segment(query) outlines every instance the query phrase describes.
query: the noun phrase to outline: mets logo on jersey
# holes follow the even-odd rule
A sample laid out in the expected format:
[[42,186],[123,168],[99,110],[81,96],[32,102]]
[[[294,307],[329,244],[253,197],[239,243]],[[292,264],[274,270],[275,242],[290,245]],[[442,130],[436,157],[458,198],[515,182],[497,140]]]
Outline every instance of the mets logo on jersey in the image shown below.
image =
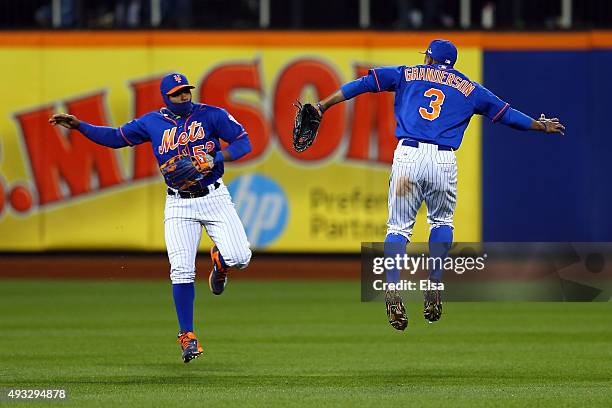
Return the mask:
[[205,133],[201,122],[194,121],[187,128],[188,132],[181,132],[176,138],[177,127],[166,129],[163,133],[161,144],[158,147],[158,151],[160,155],[176,149],[181,146],[185,146],[190,142],[194,142],[205,138]]

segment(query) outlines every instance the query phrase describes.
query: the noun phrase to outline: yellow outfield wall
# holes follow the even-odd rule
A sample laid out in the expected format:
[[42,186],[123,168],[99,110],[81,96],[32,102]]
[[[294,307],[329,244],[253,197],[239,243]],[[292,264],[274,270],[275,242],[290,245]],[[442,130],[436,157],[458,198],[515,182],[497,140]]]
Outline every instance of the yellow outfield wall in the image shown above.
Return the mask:
[[[165,186],[151,159],[150,144],[116,150],[96,146],[75,132],[65,132],[47,125],[46,120],[53,112],[71,112],[91,123],[116,127],[162,105],[157,88],[161,77],[172,71],[184,72],[194,85],[194,100],[226,108],[247,128],[255,152],[239,162],[227,165],[224,180],[229,187],[254,249],[272,252],[359,252],[361,242],[384,240],[387,214],[387,191],[394,141],[393,94],[362,95],[327,112],[318,138],[311,149],[300,155],[291,150],[290,143],[295,110],[293,100],[313,101],[366,72],[368,67],[386,65],[411,65],[423,62],[420,52],[430,39],[423,37],[423,45],[356,44],[322,45],[209,45],[203,33],[201,45],[193,41],[182,47],[129,42],[130,33],[106,39],[103,33],[99,43],[8,44],[0,42],[0,75],[5,79],[0,107],[0,251],[75,250],[164,250],[163,221]],[[475,117],[470,124],[458,155],[459,177],[455,240],[468,242],[479,241],[481,228],[481,142],[480,119]],[[460,46],[457,68],[476,81],[481,81],[481,49],[477,46]],[[427,241],[426,209],[422,206],[412,241]],[[205,237],[202,248],[211,245]]]

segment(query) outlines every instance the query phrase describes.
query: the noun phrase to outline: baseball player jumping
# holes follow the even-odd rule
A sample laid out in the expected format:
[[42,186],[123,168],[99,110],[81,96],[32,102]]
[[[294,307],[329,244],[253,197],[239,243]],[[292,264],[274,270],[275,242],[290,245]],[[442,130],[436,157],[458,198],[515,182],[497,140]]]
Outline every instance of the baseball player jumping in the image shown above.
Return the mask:
[[[225,110],[217,107],[192,102],[191,87],[185,75],[174,73],[166,76],[161,81],[160,90],[166,106],[158,111],[150,112],[117,128],[95,126],[84,122],[72,115],[62,113],[53,115],[49,120],[51,124],[77,130],[91,140],[106,147],[117,148],[150,142],[168,187],[165,208],[165,240],[171,268],[170,273],[174,300],[180,329],[177,340],[181,346],[183,362],[187,363],[201,354],[204,350],[193,331],[195,260],[203,226],[214,243],[211,253],[212,267],[209,277],[209,287],[216,296],[224,292],[229,267],[244,268],[250,263],[251,251],[244,228],[237,214],[228,191],[221,178],[224,172],[224,163],[238,159],[251,151],[251,145],[245,129]],[[226,150],[221,150],[220,139],[228,143]]]
[[[430,257],[446,258],[453,239],[453,215],[456,203],[457,181],[457,165],[454,151],[459,148],[466,128],[473,114],[483,115],[492,120],[519,130],[534,130],[550,133],[563,133],[565,128],[557,119],[547,119],[543,114],[536,120],[511,107],[484,87],[454,68],[457,57],[457,48],[448,40],[433,40],[425,52],[424,64],[413,66],[390,66],[371,69],[366,76],[345,84],[336,92],[316,104],[319,117],[332,106],[366,92],[395,92],[396,135],[398,142],[394,155],[388,197],[388,211],[387,234],[385,240],[385,255],[405,254],[407,243],[410,239],[417,212],[424,200],[428,211]],[[442,313],[442,304],[438,287],[442,277],[442,269],[434,269],[429,272],[430,289],[424,292],[424,318],[430,322],[438,321]],[[408,323],[402,299],[397,291],[387,290],[385,298],[389,322],[395,329],[404,330]],[[387,283],[397,283],[399,279],[399,270],[392,270],[387,273]]]

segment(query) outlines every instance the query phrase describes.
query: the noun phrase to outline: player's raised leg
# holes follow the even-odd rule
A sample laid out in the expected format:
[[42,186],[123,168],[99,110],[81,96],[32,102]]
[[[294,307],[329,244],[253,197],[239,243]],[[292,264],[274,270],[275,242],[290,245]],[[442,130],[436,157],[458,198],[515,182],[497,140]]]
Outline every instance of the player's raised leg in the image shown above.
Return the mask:
[[212,268],[209,278],[209,285],[212,292],[217,295],[221,294],[224,290],[227,280],[228,268],[235,268],[242,269],[247,267],[252,255],[246,233],[226,187],[222,185],[203,201],[201,210],[206,231],[215,244],[211,250]]
[[[422,199],[421,188],[418,181],[423,169],[419,163],[420,153],[418,148],[410,146],[404,146],[400,140],[395,152],[390,181],[388,197],[388,208],[389,212],[387,233],[384,245],[384,256],[389,257],[402,256],[406,254],[406,246],[412,234],[412,230]],[[386,309],[389,322],[394,329],[403,330],[407,327],[408,321],[400,292],[394,289],[386,292],[385,297]],[[400,272],[396,267],[386,270],[386,279],[388,284],[400,282]]]
[[201,237],[202,227],[198,221],[188,217],[190,200],[176,197],[168,197],[166,203],[164,224],[165,228],[165,238],[171,269],[170,276],[172,283],[174,301],[179,324],[178,341],[183,351],[182,355],[183,361],[187,363],[201,354],[203,349],[193,331],[193,317],[195,293],[194,281],[195,277],[195,258]]
[[[411,236],[416,217],[423,200],[423,194],[419,181],[425,169],[419,157],[420,155],[419,149],[411,146],[402,146],[401,141],[396,150],[392,167],[388,195],[388,207],[387,236],[394,234],[404,236],[408,242]],[[387,278],[395,278],[392,276]]]
[[[449,150],[439,150],[432,153],[432,166],[428,168],[427,177],[428,181],[424,190],[424,197],[428,210],[428,222],[430,226],[429,246],[431,258],[440,260],[433,262],[433,266],[429,272],[429,282],[438,283],[442,281],[443,263],[451,247],[453,240],[453,217],[456,204],[457,184],[457,167],[455,153]],[[424,294],[424,318],[431,322],[439,320],[442,313],[442,304],[440,291],[436,289],[426,290]]]

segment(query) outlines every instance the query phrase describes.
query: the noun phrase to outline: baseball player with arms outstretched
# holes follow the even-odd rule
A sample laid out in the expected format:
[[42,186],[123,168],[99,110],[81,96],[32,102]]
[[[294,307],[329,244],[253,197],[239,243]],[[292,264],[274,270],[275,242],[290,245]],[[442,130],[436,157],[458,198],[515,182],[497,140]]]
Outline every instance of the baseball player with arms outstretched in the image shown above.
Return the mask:
[[[511,107],[484,87],[454,68],[457,57],[457,49],[449,40],[433,40],[425,53],[424,64],[413,66],[390,66],[371,69],[366,76],[345,84],[334,93],[316,104],[320,116],[332,106],[366,92],[395,92],[396,135],[398,142],[394,155],[388,197],[388,224],[385,242],[385,256],[405,255],[407,243],[410,239],[417,212],[424,200],[428,211],[430,257],[446,258],[453,239],[453,215],[456,203],[457,181],[457,165],[454,151],[459,148],[466,128],[473,114],[484,115],[493,121],[521,130],[534,130],[550,133],[563,133],[565,128],[556,118],[548,120],[543,114],[537,121]],[[442,277],[442,270],[434,268],[429,273],[430,289],[424,292],[424,318],[430,322],[439,320],[442,313],[442,304],[438,285]],[[385,297],[388,318],[391,325],[398,330],[404,330],[408,323],[402,299],[396,290],[388,290]],[[398,283],[399,271],[394,269],[387,272],[387,283]]]
[[[191,87],[185,75],[175,73],[164,76],[159,87],[166,106],[157,111],[150,112],[117,128],[95,126],[81,121],[73,115],[55,114],[48,120],[51,124],[77,130],[92,141],[113,148],[118,148],[150,142],[164,178],[168,186],[165,208],[165,240],[171,268],[170,273],[176,310],[180,329],[178,339],[182,349],[182,360],[186,363],[202,354],[203,349],[193,331],[195,261],[203,226],[214,243],[211,253],[212,267],[209,277],[209,287],[216,296],[223,292],[227,281],[228,267],[244,268],[250,263],[251,251],[244,228],[237,214],[229,193],[221,178],[224,172],[224,163],[238,159],[251,151],[251,145],[245,129],[225,110],[214,106],[192,102]],[[228,143],[227,149],[221,150],[220,139]]]

